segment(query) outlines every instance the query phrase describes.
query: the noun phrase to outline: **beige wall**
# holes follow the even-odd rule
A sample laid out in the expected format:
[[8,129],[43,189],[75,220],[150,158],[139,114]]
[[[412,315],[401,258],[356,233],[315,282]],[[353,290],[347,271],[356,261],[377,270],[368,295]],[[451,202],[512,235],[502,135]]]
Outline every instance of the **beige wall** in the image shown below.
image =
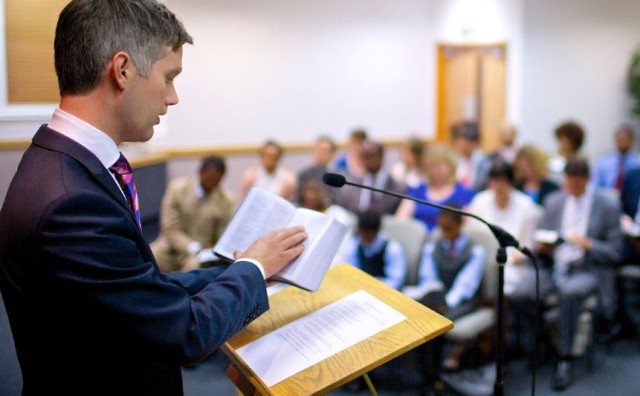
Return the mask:
[[[239,192],[242,173],[249,167],[259,164],[257,154],[249,153],[247,154],[234,154],[225,156],[227,164],[227,173],[223,181],[223,186],[237,196]],[[4,202],[5,195],[22,156],[24,150],[6,150],[0,152],[0,203]],[[167,177],[169,180],[177,177],[193,174],[197,171],[200,158],[195,156],[183,156],[168,159],[167,164]],[[311,162],[311,157],[309,151],[304,150],[302,151],[293,151],[286,153],[282,165],[296,172],[301,170]],[[387,148],[385,152],[385,163],[390,164],[398,160],[399,156],[399,149],[395,145]]]

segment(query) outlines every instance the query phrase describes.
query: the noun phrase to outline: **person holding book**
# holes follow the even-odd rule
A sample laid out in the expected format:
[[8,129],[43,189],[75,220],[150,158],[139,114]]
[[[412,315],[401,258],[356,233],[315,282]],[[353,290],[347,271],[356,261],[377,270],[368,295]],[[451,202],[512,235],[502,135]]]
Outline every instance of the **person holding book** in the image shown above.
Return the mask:
[[569,158],[565,168],[564,188],[550,195],[544,202],[545,212],[538,226],[540,230],[551,231],[563,239],[548,241],[538,240],[536,250],[548,273],[558,298],[557,308],[559,312],[557,324],[559,335],[557,351],[559,358],[554,376],[553,387],[558,390],[567,388],[573,382],[572,365],[572,349],[582,305],[586,298],[594,294],[598,296],[598,318],[601,324],[610,325],[615,318],[616,308],[615,268],[621,258],[623,238],[620,228],[621,207],[619,202],[607,192],[596,188],[590,182],[590,170],[588,161],[579,155]]
[[407,270],[407,264],[404,252],[399,242],[387,238],[381,231],[381,215],[375,211],[366,211],[359,214],[356,234],[350,239],[348,247],[344,249],[344,256],[339,261],[348,263],[377,278],[392,288],[399,290],[403,285]]
[[160,217],[160,236],[150,245],[159,268],[164,272],[183,271],[199,268],[202,263],[212,261],[209,252],[223,232],[235,210],[235,203],[230,193],[220,186],[221,181],[226,171],[226,164],[222,157],[210,156],[203,159],[197,175],[183,177],[172,180],[169,184],[162,202]]
[[211,268],[171,274],[161,273],[142,231],[134,171],[118,148],[119,143],[149,141],[162,115],[179,100],[173,82],[182,70],[183,45],[193,41],[182,24],[166,6],[154,0],[72,0],[59,14],[54,41],[54,58],[61,100],[50,121],[39,128],[22,158],[0,211],[0,286],[21,366],[24,395],[183,395],[181,365],[195,363],[211,355],[213,351],[269,308],[265,280],[303,252],[306,235],[303,226],[276,230],[254,241],[246,250],[235,253],[236,261],[225,270]]

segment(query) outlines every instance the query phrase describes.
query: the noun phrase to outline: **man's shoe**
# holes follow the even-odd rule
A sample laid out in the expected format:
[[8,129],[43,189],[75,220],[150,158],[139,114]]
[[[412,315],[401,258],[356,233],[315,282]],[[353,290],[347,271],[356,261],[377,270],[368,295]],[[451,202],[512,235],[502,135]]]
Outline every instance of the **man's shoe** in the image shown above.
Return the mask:
[[573,380],[572,375],[572,363],[567,360],[560,360],[557,365],[554,377],[553,390],[563,390],[569,386]]

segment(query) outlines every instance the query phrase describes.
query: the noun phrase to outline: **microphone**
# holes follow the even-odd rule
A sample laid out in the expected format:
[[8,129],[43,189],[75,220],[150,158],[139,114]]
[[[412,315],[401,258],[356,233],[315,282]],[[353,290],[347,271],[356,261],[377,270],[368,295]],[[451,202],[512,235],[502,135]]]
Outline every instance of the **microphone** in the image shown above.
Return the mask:
[[527,247],[523,245],[514,237],[501,227],[490,223],[478,216],[474,214],[446,206],[427,201],[401,194],[392,191],[388,191],[369,186],[348,181],[345,176],[335,173],[324,173],[323,180],[325,184],[339,189],[345,185],[349,185],[389,195],[423,204],[459,214],[465,216],[473,218],[486,225],[491,231],[499,243],[501,247],[505,248],[509,246],[514,247],[529,257],[534,258],[532,253]]

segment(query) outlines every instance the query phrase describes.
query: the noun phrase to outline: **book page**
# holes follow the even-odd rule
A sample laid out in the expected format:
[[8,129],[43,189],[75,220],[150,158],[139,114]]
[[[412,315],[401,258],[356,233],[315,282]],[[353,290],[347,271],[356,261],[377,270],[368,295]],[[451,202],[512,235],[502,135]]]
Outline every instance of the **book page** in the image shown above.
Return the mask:
[[212,250],[217,254],[233,261],[235,251],[244,251],[259,237],[273,230],[285,227],[294,212],[295,208],[290,202],[275,194],[256,188],[252,188],[235,213],[220,239]]
[[349,228],[334,219],[322,213],[304,208],[298,208],[287,226],[302,225],[310,237],[304,242],[305,248],[302,254],[279,272],[273,279],[283,281],[289,281],[298,286],[313,291],[318,288]]
[[363,290],[362,289],[272,332],[236,350],[239,355],[264,382],[269,387],[321,361],[406,319],[405,315]]

